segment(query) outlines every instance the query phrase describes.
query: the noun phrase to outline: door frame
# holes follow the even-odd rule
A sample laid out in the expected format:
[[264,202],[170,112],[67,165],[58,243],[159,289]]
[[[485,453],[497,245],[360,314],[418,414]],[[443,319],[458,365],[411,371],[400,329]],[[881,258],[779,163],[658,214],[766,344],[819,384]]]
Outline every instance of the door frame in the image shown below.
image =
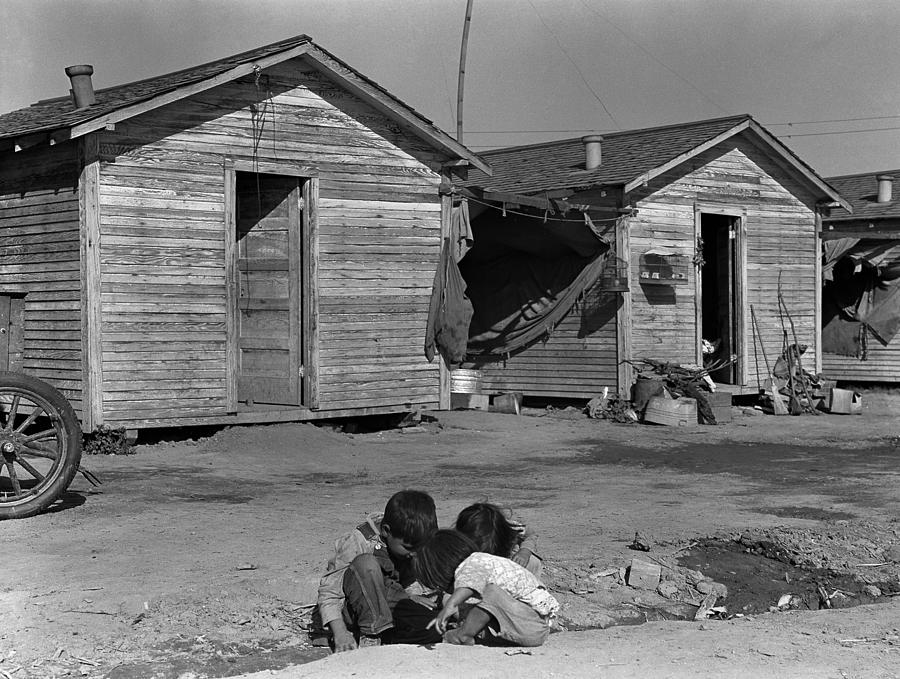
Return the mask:
[[299,276],[290,284],[297,287],[301,307],[299,348],[301,385],[300,406],[282,406],[286,408],[304,407],[311,409],[318,408],[319,341],[318,332],[319,295],[318,290],[318,212],[319,174],[317,168],[260,161],[225,158],[224,166],[224,255],[226,302],[226,412],[233,413],[238,411],[238,325],[237,303],[239,296],[237,269],[237,250],[235,238],[236,222],[236,172],[289,176],[304,179],[301,186],[301,197],[303,204],[301,224],[297,234],[300,257]]
[[[694,235],[695,251],[698,247],[702,233],[701,222],[703,214],[714,214],[734,218],[735,243],[734,252],[735,311],[736,315],[734,326],[735,338],[735,353],[737,357],[736,374],[736,386],[746,386],[749,378],[748,365],[748,352],[746,330],[748,326],[747,321],[749,317],[747,287],[747,240],[746,233],[747,213],[746,208],[734,206],[700,203],[694,203]],[[699,366],[703,366],[702,343],[702,272],[700,266],[695,266],[695,307],[696,361]]]

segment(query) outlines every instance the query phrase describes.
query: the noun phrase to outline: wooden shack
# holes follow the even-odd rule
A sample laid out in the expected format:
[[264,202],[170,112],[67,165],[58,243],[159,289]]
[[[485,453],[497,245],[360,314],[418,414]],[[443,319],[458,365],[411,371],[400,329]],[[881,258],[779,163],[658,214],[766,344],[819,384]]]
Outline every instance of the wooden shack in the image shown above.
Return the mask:
[[73,96],[46,101],[0,116],[0,323],[9,324],[1,368],[23,371],[54,384],[70,399],[88,432],[101,424],[132,429],[163,426],[284,421],[396,412],[448,403],[446,369],[423,358],[422,346],[435,267],[449,220],[449,198],[438,193],[453,169],[472,165],[489,172],[484,162],[404,103],[303,35],[183,71],[93,92],[89,67],[69,68]]
[[838,207],[823,218],[823,356],[822,371],[828,378],[847,382],[900,382],[900,338],[896,334],[900,328],[900,199],[895,192],[895,178],[900,178],[900,170],[871,172],[827,178],[852,207],[852,213]]
[[[556,219],[571,226],[589,216],[593,233],[609,245],[606,270],[580,283],[581,289],[564,318],[548,322],[544,333],[526,346],[472,356],[461,367],[482,370],[482,390],[495,393],[516,391],[539,397],[591,398],[607,387],[614,393],[630,394],[634,363],[644,358],[693,365],[734,360],[712,376],[732,393],[755,392],[782,351],[785,327],[810,348],[804,356],[807,369],[815,370],[821,357],[819,327],[819,228],[824,205],[836,202],[847,207],[833,188],[749,115],[730,117],[482,152],[494,171],[491,177],[473,171],[457,190],[472,208],[473,247],[466,256],[477,255],[480,241],[493,242],[514,214],[521,220],[528,216],[539,227]],[[490,263],[480,271],[466,270],[464,257],[460,264],[478,313],[490,316],[492,308],[478,308],[479,286],[491,286]],[[791,319],[778,310],[780,289]],[[716,352],[704,355],[704,339]]]

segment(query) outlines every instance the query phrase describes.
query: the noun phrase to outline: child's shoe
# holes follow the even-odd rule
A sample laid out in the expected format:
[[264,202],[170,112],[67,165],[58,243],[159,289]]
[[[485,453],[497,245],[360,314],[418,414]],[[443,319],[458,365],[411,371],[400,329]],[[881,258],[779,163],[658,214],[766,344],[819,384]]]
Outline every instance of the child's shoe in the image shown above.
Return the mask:
[[372,636],[360,635],[358,645],[359,648],[371,647],[380,646],[382,642],[380,636]]

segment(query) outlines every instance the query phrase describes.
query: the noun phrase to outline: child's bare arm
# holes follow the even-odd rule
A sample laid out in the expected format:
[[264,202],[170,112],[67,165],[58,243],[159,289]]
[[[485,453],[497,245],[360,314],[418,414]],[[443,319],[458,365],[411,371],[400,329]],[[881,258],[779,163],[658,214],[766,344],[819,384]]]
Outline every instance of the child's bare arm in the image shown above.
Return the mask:
[[459,607],[462,603],[476,594],[472,588],[462,587],[454,590],[453,594],[447,600],[435,619],[428,623],[427,628],[435,627],[438,632],[443,635],[447,630],[448,622],[458,613]]

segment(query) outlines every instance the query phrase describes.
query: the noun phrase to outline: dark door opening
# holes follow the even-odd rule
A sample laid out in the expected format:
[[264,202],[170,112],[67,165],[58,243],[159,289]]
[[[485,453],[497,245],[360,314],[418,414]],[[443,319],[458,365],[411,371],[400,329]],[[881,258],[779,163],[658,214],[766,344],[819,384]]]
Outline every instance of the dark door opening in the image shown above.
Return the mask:
[[301,318],[303,294],[301,281],[302,185],[305,180],[297,177],[238,172],[235,178],[236,196],[235,273],[237,277],[237,400],[247,405],[262,404],[302,405]]
[[[703,358],[706,367],[739,357],[739,289],[737,235],[738,217],[726,215],[702,213],[700,226],[703,261],[701,272],[701,336],[704,341]],[[717,382],[728,384],[738,384],[739,368],[736,360],[728,365],[710,372],[711,377]]]

